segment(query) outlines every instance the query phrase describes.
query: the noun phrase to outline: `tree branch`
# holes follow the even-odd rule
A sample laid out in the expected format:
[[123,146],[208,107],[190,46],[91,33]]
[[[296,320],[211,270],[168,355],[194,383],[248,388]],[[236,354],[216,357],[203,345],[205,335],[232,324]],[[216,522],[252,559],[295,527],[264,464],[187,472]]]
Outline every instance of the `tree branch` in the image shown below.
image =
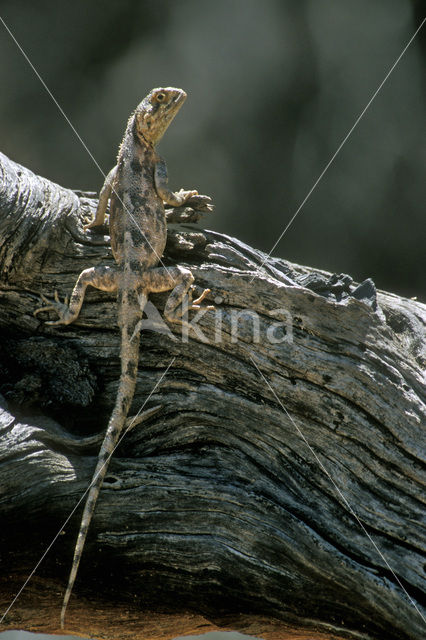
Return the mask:
[[[309,637],[388,638],[423,638],[424,629],[424,466],[421,461],[425,410],[423,373],[425,306],[375,289],[371,279],[358,285],[347,275],[334,275],[271,258],[262,266],[265,256],[235,239],[186,225],[170,228],[165,262],[190,265],[200,289],[209,286],[216,311],[206,312],[186,338],[179,328],[160,324],[154,309],[162,310],[166,296],[155,296],[144,332],[132,414],[139,411],[173,358],[172,368],[144,406],[143,423],[130,431],[113,457],[92,524],[67,622],[74,633],[117,637],[164,638],[191,631],[232,628],[269,638],[306,637],[295,629],[309,629]],[[112,262],[107,235],[82,232],[97,204],[93,198],[55,185],[0,155],[2,186],[0,194],[0,380],[4,398],[0,436],[1,536],[2,562],[0,585],[1,605],[4,612],[58,531],[65,529],[5,618],[1,628],[58,631],[60,602],[68,573],[79,520],[77,513],[63,525],[88,486],[119,378],[115,299],[97,291],[89,292],[78,322],[66,327],[49,327],[33,315],[41,293],[69,295],[79,271],[92,265]],[[201,213],[188,209],[171,213],[177,222],[197,220]]]

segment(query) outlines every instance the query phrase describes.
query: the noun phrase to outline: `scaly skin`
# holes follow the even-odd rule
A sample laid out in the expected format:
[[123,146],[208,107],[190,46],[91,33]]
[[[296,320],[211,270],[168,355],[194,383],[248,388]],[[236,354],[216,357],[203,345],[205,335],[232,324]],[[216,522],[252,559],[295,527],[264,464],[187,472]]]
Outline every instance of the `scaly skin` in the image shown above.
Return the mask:
[[[205,204],[211,200],[207,197],[198,195],[196,190],[173,193],[167,186],[167,171],[165,163],[156,153],[155,147],[186,98],[185,92],[175,88],[161,88],[152,90],[131,115],[119,151],[117,165],[109,173],[100,194],[98,207],[94,221],[85,228],[91,228],[103,224],[108,202],[110,198],[110,226],[111,246],[116,263],[115,267],[102,266],[87,269],[81,273],[74,288],[69,304],[60,302],[56,293],[52,303],[43,297],[46,304],[34,312],[54,310],[60,318],[47,324],[70,324],[78,317],[83,301],[86,287],[90,285],[105,291],[117,292],[118,308],[118,322],[121,333],[121,373],[115,405],[102,444],[86,501],[76,544],[72,566],[61,612],[61,627],[64,628],[66,610],[76,577],[87,534],[110,458],[124,428],[135,390],[139,353],[140,331],[143,309],[149,293],[172,290],[163,313],[170,322],[180,322],[183,299],[190,291],[194,278],[189,270],[178,266],[170,268],[158,267],[166,242],[167,233],[164,202],[172,206],[180,206],[191,198]],[[209,291],[205,291],[189,308],[198,309],[201,301]]]

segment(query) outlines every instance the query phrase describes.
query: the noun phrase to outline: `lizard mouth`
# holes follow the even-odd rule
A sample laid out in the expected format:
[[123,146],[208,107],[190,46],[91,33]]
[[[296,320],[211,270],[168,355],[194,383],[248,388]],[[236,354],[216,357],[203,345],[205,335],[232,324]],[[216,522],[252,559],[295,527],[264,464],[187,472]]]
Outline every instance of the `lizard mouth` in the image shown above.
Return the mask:
[[176,95],[172,101],[178,104],[181,102],[185,101],[187,94],[183,91],[182,91]]

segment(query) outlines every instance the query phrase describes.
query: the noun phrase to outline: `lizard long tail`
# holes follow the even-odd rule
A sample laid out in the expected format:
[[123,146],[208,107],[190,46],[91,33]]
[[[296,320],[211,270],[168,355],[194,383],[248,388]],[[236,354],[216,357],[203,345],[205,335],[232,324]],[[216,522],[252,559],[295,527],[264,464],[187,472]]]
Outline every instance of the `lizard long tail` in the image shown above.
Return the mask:
[[72,591],[77,574],[87,534],[101,487],[107,471],[110,458],[122,432],[135,390],[139,353],[140,333],[138,325],[142,316],[141,309],[135,310],[127,318],[127,322],[123,323],[121,329],[121,373],[116,401],[99,454],[95,471],[93,475],[83,513],[67,587],[64,597],[61,613],[61,628],[64,628],[66,610]]

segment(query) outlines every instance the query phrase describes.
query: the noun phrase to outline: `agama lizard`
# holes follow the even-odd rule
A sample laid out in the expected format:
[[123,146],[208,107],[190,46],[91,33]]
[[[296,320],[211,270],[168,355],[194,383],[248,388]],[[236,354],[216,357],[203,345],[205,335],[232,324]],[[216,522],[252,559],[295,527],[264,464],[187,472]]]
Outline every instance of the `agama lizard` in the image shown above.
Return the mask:
[[110,229],[111,247],[117,266],[99,266],[84,270],[77,280],[69,302],[61,303],[56,292],[52,302],[43,297],[45,305],[34,312],[54,310],[60,318],[47,324],[54,325],[69,324],[78,317],[88,285],[110,292],[117,292],[118,308],[118,322],[121,332],[121,373],[115,404],[98,457],[85,505],[75,549],[72,566],[61,612],[61,627],[64,627],[65,613],[76,577],[87,534],[110,458],[123,430],[134,394],[139,356],[140,331],[143,311],[149,293],[172,290],[164,309],[165,318],[171,322],[180,322],[183,312],[182,303],[188,294],[188,309],[197,309],[209,290],[204,290],[198,299],[191,303],[191,291],[194,278],[190,270],[179,266],[168,267],[158,266],[166,244],[167,231],[164,204],[179,206],[191,200],[206,205],[211,200],[194,190],[173,192],[168,188],[167,168],[163,159],[156,152],[155,147],[186,99],[186,94],[181,88],[154,88],[131,115],[119,150],[117,164],[109,173],[101,190],[95,218],[85,230],[104,224],[107,205],[110,199]]

